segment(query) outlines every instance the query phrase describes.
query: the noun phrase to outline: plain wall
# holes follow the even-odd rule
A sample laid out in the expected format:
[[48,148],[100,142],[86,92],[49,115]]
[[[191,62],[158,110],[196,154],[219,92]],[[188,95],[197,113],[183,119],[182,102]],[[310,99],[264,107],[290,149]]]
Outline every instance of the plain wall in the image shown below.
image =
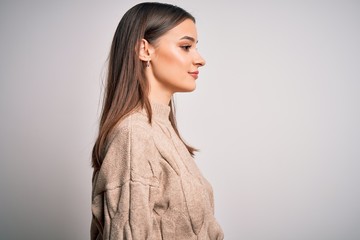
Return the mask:
[[[168,1],[182,7],[196,16],[199,36],[199,49],[208,64],[201,69],[196,91],[192,93],[176,94],[178,124],[184,138],[191,144],[201,149],[196,158],[203,173],[212,184],[215,192],[216,217],[224,229],[226,240],[351,240],[360,239],[360,126],[360,3],[355,1],[205,1]],[[105,75],[107,56],[115,29],[122,15],[139,1],[1,1],[0,6],[0,173],[0,239],[88,239],[91,216],[91,181],[90,152],[96,136],[103,79]]]

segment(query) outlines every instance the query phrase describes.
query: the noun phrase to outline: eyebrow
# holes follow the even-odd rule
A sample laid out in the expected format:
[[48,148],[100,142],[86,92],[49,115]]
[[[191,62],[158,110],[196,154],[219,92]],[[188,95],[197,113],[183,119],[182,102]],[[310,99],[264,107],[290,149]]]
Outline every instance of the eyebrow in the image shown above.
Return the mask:
[[[193,42],[196,42],[194,41],[196,40],[192,37],[188,36],[182,36],[184,37],[180,38],[180,40],[185,39],[189,40]],[[197,41],[196,41],[197,44],[199,42]]]

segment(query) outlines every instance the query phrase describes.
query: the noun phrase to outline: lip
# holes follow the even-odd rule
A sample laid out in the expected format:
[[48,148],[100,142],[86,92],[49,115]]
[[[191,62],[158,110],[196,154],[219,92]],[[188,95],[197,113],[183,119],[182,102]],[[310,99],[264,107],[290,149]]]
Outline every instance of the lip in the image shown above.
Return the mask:
[[192,71],[194,72],[190,72],[188,73],[196,79],[198,78],[199,71]]

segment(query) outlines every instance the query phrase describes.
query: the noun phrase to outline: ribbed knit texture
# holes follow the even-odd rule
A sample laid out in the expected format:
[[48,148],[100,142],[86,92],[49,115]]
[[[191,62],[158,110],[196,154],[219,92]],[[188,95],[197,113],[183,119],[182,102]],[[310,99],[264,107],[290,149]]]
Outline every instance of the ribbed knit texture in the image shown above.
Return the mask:
[[113,134],[109,137],[106,154],[100,170],[94,174],[93,182],[92,205],[93,217],[91,227],[91,239],[132,240],[143,240],[147,239],[156,240],[220,240],[224,238],[223,233],[214,216],[214,204],[212,188],[200,172],[188,150],[173,129],[169,120],[170,106],[152,103],[152,124],[150,125],[144,109],[138,111],[125,118],[116,128]]

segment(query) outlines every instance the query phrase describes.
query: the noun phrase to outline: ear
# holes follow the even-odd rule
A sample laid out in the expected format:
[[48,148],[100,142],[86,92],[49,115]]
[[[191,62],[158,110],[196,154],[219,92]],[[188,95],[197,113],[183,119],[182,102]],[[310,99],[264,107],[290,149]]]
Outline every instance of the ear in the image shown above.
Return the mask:
[[146,62],[151,60],[151,56],[153,52],[153,48],[149,42],[145,39],[142,39],[140,42],[139,55],[139,59]]

